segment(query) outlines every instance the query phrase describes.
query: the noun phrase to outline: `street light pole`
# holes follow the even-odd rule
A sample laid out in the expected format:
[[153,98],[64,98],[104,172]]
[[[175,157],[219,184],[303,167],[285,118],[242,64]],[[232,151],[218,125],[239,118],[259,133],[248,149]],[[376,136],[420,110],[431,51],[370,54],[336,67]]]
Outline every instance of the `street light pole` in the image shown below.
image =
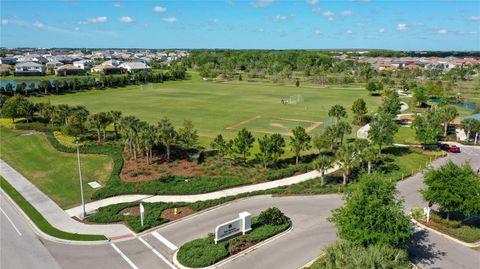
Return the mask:
[[84,199],[83,186],[83,182],[81,168],[80,155],[79,148],[79,144],[77,140],[76,142],[77,152],[77,156],[79,175],[80,187],[81,197],[83,212],[83,217],[86,217],[85,203]]

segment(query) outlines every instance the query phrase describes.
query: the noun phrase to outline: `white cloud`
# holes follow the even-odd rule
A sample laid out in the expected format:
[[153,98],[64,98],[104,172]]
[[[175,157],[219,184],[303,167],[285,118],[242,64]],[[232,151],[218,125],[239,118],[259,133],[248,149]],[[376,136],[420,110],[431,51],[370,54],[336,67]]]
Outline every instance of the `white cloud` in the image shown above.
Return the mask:
[[385,31],[385,29],[383,28],[381,28],[377,31],[380,33],[384,33]]
[[156,6],[153,8],[153,12],[158,13],[165,13],[167,10],[167,8],[159,6]]
[[38,21],[32,24],[32,26],[36,28],[43,28],[46,26],[44,24]]
[[288,16],[282,15],[278,15],[274,17],[273,16],[273,21],[276,22],[278,22],[286,20],[290,17]]
[[446,29],[441,29],[436,32],[439,34],[447,34],[448,32],[448,30]]
[[250,5],[254,8],[264,8],[269,6],[274,3],[275,0],[258,0],[254,2]]
[[124,6],[123,5],[122,3],[113,3],[112,6],[116,8],[120,8]]
[[94,23],[104,23],[108,21],[108,17],[106,16],[99,16],[101,17],[91,18],[86,19],[88,20],[83,21],[79,21],[78,24],[83,25]]
[[126,23],[130,23],[134,22],[134,19],[132,17],[128,16],[124,16],[120,18],[120,22]]
[[318,30],[318,29],[314,31],[315,35],[322,35],[322,34],[321,30]]
[[220,19],[216,18],[213,19],[208,21],[209,24],[219,24],[221,22]]
[[164,18],[161,20],[167,23],[175,23],[177,21],[176,17],[167,17],[165,18]]
[[321,9],[317,7],[313,8],[312,7],[312,11],[316,13],[320,13],[321,11]]
[[406,31],[407,29],[407,25],[404,23],[399,23],[397,26],[397,30],[400,31]]
[[475,21],[480,21],[480,16],[470,16],[468,19],[468,20]]
[[329,17],[328,20],[330,22],[334,21],[334,18],[333,17]]
[[307,0],[307,3],[311,5],[315,5],[319,3],[319,0]]
[[349,35],[353,34],[353,31],[352,30],[348,30],[345,32],[348,36]]
[[323,12],[322,15],[323,16],[327,17],[331,17],[334,16],[334,13],[330,11],[325,11],[327,12]]
[[9,20],[7,19],[1,19],[0,22],[1,25],[5,25],[9,23]]
[[345,16],[343,17],[348,16],[352,16],[353,14],[354,13],[350,10],[345,10],[341,12],[341,16]]
[[465,31],[461,31],[459,32],[458,33],[458,34],[463,35],[476,35],[480,34],[480,32],[476,31],[471,31],[467,32]]

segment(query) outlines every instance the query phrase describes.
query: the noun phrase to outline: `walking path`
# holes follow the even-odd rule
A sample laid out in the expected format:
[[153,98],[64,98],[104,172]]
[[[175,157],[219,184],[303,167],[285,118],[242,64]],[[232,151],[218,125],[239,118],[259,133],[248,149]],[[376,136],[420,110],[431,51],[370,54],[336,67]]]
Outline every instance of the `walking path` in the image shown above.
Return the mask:
[[[266,190],[278,187],[286,186],[306,181],[312,179],[320,177],[320,173],[315,170],[303,174],[286,178],[268,182],[222,190],[208,193],[191,195],[125,195],[108,198],[96,201],[86,204],[86,211],[91,212],[96,210],[101,207],[113,204],[136,201],[149,202],[192,202],[216,199],[257,191]],[[71,216],[80,216],[82,212],[82,206],[72,208],[65,211]],[[332,173],[340,168],[337,166],[326,171],[326,174]]]
[[26,178],[5,162],[0,159],[0,175],[7,180],[40,214],[54,227],[58,229],[66,232],[84,234],[104,235],[109,238],[131,235],[133,234],[128,228],[123,225],[118,224],[104,225],[90,225],[84,224],[73,219],[61,208],[46,195],[42,192]]

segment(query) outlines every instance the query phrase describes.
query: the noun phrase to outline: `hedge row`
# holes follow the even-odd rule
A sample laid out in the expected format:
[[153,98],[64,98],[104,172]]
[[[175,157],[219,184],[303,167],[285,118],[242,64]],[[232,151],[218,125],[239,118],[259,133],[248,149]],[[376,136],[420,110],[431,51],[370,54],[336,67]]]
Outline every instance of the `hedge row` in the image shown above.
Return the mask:
[[177,254],[177,258],[180,263],[185,266],[195,268],[210,266],[226,258],[250,247],[275,235],[286,230],[290,227],[291,223],[289,220],[287,222],[277,225],[272,225],[267,223],[263,223],[259,221],[258,217],[252,217],[252,230],[247,234],[234,237],[222,242],[215,244],[213,235],[211,233],[208,237],[191,241],[181,246]]

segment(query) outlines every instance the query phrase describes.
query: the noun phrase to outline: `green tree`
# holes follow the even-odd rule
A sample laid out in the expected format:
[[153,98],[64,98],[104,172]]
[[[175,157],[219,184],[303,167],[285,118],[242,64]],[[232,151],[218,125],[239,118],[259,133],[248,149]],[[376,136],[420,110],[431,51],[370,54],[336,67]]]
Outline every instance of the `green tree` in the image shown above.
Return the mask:
[[467,216],[471,216],[480,213],[480,178],[468,163],[461,166],[456,165],[452,161],[448,161],[446,164],[436,169],[430,169],[425,173],[424,180],[426,188],[422,189],[421,191],[424,201],[433,202],[439,205],[443,211],[447,213],[447,218],[448,220],[451,212],[459,212]]
[[362,125],[364,122],[365,116],[368,112],[368,110],[365,101],[361,98],[358,99],[353,102],[351,109],[354,115],[354,118],[353,123],[357,125]]
[[448,129],[450,122],[454,120],[459,114],[456,108],[450,105],[441,105],[437,110],[438,115],[441,122],[443,122],[444,130],[444,136],[447,136]]
[[127,116],[122,118],[121,123],[121,129],[120,127],[121,133],[122,141],[128,151],[135,160],[137,156],[138,140],[139,133],[142,126],[141,122],[137,117],[133,116]]
[[80,117],[76,117],[75,115],[71,115],[69,119],[68,124],[62,127],[62,133],[63,133],[70,136],[74,136],[77,141],[79,140],[79,136],[85,132],[85,126]]
[[343,179],[343,185],[346,185],[348,183],[350,174],[352,169],[359,164],[360,161],[358,151],[354,144],[352,143],[348,143],[341,146],[336,153],[336,158],[339,164],[342,171]]
[[13,123],[15,122],[15,118],[23,117],[24,115],[24,110],[22,110],[25,105],[25,102],[29,102],[24,97],[20,95],[16,95],[7,99],[3,105],[1,111],[1,115],[4,117],[11,118]]
[[296,128],[291,131],[293,135],[290,139],[290,143],[289,143],[295,155],[296,159],[296,164],[298,164],[301,153],[301,151],[310,149],[310,144],[311,138],[306,132],[304,128],[300,126],[297,126]]
[[335,122],[338,122],[341,118],[345,118],[347,117],[347,113],[346,109],[342,106],[337,104],[337,105],[332,106],[329,111],[328,114],[329,117],[333,117],[335,118]]
[[323,150],[331,150],[332,148],[333,141],[331,137],[326,134],[328,133],[324,132],[323,133],[317,134],[313,137],[312,142],[313,146],[319,151],[320,154]]
[[332,156],[325,155],[321,155],[314,161],[313,165],[314,169],[320,172],[321,183],[321,187],[325,185],[325,174],[327,170],[334,167],[334,158],[330,157]]
[[109,115],[112,121],[114,127],[115,137],[118,137],[118,135],[120,131],[121,121],[122,117],[122,113],[121,111],[117,111],[111,110],[109,113]]
[[139,132],[139,145],[144,151],[147,160],[147,164],[150,165],[152,161],[153,154],[152,150],[155,145],[156,141],[157,132],[156,127],[151,125],[147,123],[143,123],[141,128]]
[[401,113],[400,112],[401,105],[399,97],[397,93],[392,91],[386,95],[383,101],[383,104],[379,110],[386,113],[391,114],[394,118],[397,114]]
[[214,140],[211,144],[211,147],[216,150],[218,151],[222,158],[223,157],[229,155],[229,153],[231,149],[229,146],[229,145],[226,140],[225,140],[221,134],[219,134]]
[[393,119],[391,114],[379,111],[374,117],[370,124],[370,128],[368,132],[368,137],[370,141],[379,146],[379,154],[381,154],[382,149],[384,145],[389,145],[393,144],[395,135],[398,131],[398,126]]
[[371,146],[367,146],[369,147],[363,148],[360,152],[360,157],[362,161],[367,162],[367,173],[370,174],[371,174],[373,166],[373,164],[378,158],[378,153],[376,149]]
[[177,142],[178,136],[178,135],[172,123],[169,119],[165,117],[158,122],[157,133],[157,141],[161,144],[165,146],[166,152],[166,161],[168,162],[170,161],[171,149],[171,145],[172,145]]
[[100,143],[101,143],[102,139],[101,133],[102,127],[102,121],[101,117],[103,117],[98,113],[93,115],[92,115],[88,118],[88,122],[90,126],[90,127],[95,129],[97,133],[97,142]]
[[233,140],[233,144],[232,144],[234,152],[243,156],[243,161],[246,162],[247,158],[250,154],[250,150],[253,146],[255,139],[252,134],[253,133],[249,132],[246,128],[244,128],[238,132],[236,137]]
[[425,88],[421,86],[422,87],[416,87],[414,90],[413,97],[417,105],[418,106],[422,106],[428,101],[429,97]]
[[366,247],[347,241],[342,241],[327,247],[323,250],[323,255],[308,268],[311,269],[322,269],[326,268],[333,269],[346,269],[369,268],[396,269],[408,269],[412,268],[412,264],[409,258],[407,251],[403,249],[394,248],[388,245],[382,244],[373,244]]
[[284,152],[285,142],[284,138],[279,134],[274,134],[270,135],[264,135],[263,138],[259,138],[257,142],[258,142],[259,146],[259,151],[255,156],[263,163],[265,170],[268,166],[276,163],[280,157]]
[[359,245],[368,246],[374,244],[383,244],[390,245],[396,248],[405,249],[409,240],[412,238],[412,225],[409,218],[403,213],[403,204],[401,200],[397,200],[398,193],[393,182],[385,180],[382,174],[362,175],[357,184],[347,189],[344,197],[345,203],[341,208],[333,209],[332,216],[329,220],[335,224],[337,228],[337,232],[340,238]]
[[184,120],[182,128],[179,128],[178,135],[180,144],[185,147],[190,148],[194,146],[198,143],[198,132],[194,127],[192,121],[188,120]]
[[366,89],[370,94],[370,95],[374,95],[377,91],[377,84],[373,81],[369,81],[366,85],[365,87]]
[[435,110],[426,110],[423,114],[419,115],[417,114],[412,122],[411,127],[415,130],[416,134],[416,139],[422,143],[422,145],[436,144],[442,134],[441,121],[438,114]]
[[460,128],[464,130],[466,134],[467,138],[467,142],[468,140],[469,142],[471,133],[476,132],[478,133],[480,128],[480,121],[472,118],[467,118],[469,119],[462,120],[460,126]]
[[347,122],[343,121],[341,121],[334,125],[335,130],[336,128],[337,136],[340,140],[340,145],[343,145],[343,143],[345,135],[351,134],[352,130],[352,129],[351,125]]

